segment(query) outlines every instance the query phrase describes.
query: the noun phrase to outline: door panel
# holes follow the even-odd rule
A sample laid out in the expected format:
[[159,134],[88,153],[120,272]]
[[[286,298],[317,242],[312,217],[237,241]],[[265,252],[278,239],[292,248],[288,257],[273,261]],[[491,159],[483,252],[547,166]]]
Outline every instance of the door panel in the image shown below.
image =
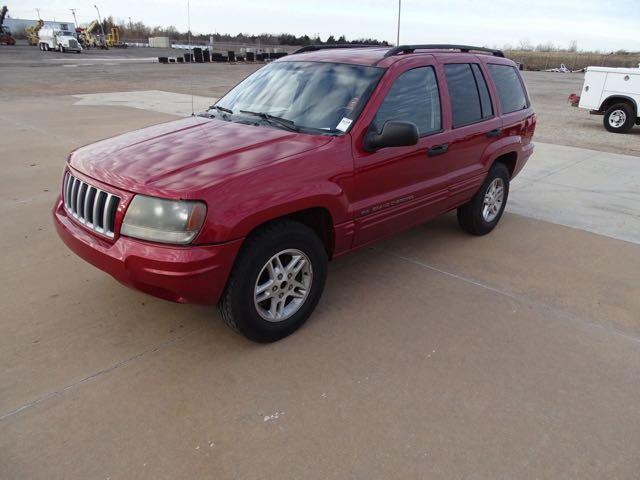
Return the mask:
[[436,71],[429,63],[400,72],[389,86],[388,93],[378,100],[378,105],[372,108],[378,113],[371,119],[370,128],[379,131],[387,120],[411,121],[417,125],[422,136],[416,145],[407,147],[382,148],[374,152],[365,152],[359,144],[354,145],[355,179],[358,197],[354,203],[354,217],[356,221],[356,232],[355,245],[361,245],[422,222],[438,213],[438,206],[446,197],[447,191],[443,184],[442,177],[446,172],[445,164],[449,155],[446,136],[442,131],[442,111]]

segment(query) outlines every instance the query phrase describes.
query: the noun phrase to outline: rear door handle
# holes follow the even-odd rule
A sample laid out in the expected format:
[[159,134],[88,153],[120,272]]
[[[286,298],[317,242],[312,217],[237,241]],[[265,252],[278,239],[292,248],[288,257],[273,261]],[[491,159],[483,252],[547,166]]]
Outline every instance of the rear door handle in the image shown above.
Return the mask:
[[497,128],[485,133],[486,137],[491,138],[498,137],[501,135],[502,131],[500,128]]
[[448,144],[440,144],[442,145],[437,145],[432,147],[427,150],[427,155],[430,156],[434,156],[446,153],[448,150]]

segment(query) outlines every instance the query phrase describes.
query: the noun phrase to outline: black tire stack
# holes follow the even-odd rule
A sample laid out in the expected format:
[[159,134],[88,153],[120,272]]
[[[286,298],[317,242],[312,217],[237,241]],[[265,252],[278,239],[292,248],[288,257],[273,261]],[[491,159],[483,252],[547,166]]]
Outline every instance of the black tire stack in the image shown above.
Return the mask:
[[203,52],[202,48],[198,47],[197,47],[193,49],[193,58],[196,64],[197,63],[203,63]]

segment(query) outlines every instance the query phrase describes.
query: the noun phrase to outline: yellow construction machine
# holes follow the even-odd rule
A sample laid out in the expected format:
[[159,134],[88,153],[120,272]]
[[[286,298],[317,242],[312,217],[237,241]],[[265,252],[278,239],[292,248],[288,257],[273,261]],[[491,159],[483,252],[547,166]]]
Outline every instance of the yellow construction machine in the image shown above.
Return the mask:
[[107,34],[107,45],[112,48],[127,48],[127,44],[120,41],[120,33],[118,27],[115,26],[111,28],[111,32]]
[[76,32],[80,43],[84,49],[95,48],[101,48],[105,49],[108,48],[107,45],[98,33],[100,25],[98,21],[94,20],[88,27],[84,28],[76,28]]
[[44,21],[40,19],[34,26],[29,27],[25,28],[25,32],[28,40],[29,45],[34,46],[39,45],[39,37],[38,33],[43,26],[44,25]]

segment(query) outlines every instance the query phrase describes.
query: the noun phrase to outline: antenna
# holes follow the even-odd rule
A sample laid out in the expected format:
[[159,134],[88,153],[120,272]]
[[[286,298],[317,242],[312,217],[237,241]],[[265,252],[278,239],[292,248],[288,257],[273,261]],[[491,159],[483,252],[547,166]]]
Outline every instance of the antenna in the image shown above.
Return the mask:
[[397,39],[396,46],[400,46],[400,33],[401,13],[401,0],[398,0],[398,10],[397,29]]
[[[189,68],[194,69],[192,64],[194,60],[192,52],[191,41],[191,36],[190,13],[190,4],[189,0],[187,0],[188,25],[188,35],[189,57]],[[195,116],[194,107],[193,82],[193,71],[190,80],[191,102],[191,116]]]

